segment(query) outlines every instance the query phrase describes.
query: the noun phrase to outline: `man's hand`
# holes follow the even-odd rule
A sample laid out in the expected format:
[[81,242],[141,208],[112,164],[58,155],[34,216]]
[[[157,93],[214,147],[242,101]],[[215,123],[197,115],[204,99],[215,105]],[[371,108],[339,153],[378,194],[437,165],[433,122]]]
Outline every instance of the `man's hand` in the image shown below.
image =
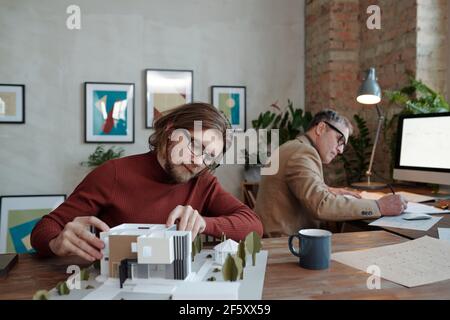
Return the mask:
[[359,192],[348,190],[344,188],[338,188],[328,187],[328,190],[335,195],[349,195],[359,199],[361,198],[361,195],[359,193]]
[[399,195],[391,194],[383,197],[378,200],[377,201],[378,205],[380,209],[381,215],[388,216],[395,216],[401,214],[407,207],[407,202],[406,200],[403,196]]
[[89,231],[89,226],[93,226],[102,231],[109,231],[109,227],[99,219],[93,216],[76,217],[72,222],[67,223],[62,232],[56,237],[49,242],[49,246],[53,253],[59,256],[77,255],[86,260],[91,261],[103,258],[100,250],[104,248],[104,243],[102,241]]
[[204,231],[206,227],[206,223],[202,216],[195,210],[190,206],[185,206],[179,205],[170,213],[166,222],[166,226],[172,226],[177,220],[178,230],[181,231],[192,231],[192,240],[194,240],[196,236]]

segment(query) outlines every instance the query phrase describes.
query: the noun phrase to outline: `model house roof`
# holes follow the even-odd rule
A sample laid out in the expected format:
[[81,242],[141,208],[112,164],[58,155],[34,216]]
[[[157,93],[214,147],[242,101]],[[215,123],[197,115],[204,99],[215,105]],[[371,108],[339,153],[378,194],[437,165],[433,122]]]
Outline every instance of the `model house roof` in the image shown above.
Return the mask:
[[160,224],[122,224],[110,229],[108,232],[104,232],[104,234],[109,235],[137,235],[135,236],[153,234],[160,232],[171,230],[176,230],[176,225],[169,227],[164,226],[166,225]]
[[227,239],[227,240],[215,246],[214,249],[215,250],[222,252],[235,252],[238,250],[238,246],[239,246],[237,242],[231,239]]

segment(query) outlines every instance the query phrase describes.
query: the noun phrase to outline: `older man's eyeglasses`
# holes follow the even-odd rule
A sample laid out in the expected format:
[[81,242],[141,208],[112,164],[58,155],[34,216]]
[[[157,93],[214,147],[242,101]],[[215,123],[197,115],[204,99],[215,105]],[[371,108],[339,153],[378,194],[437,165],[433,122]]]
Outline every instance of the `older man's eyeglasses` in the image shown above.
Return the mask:
[[323,122],[329,126],[329,127],[340,135],[337,142],[338,142],[338,147],[342,147],[345,148],[346,146],[346,141],[345,136],[339,129],[328,122],[326,121]]

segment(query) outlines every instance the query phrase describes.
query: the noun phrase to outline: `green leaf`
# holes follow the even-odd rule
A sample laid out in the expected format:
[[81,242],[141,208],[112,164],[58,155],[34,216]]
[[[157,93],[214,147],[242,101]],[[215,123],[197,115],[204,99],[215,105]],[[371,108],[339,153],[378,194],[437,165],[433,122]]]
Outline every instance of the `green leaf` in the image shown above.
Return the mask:
[[88,161],[85,161],[80,163],[82,166],[95,167],[100,165],[107,161],[112,159],[119,158],[123,155],[125,149],[121,148],[115,149],[117,147],[113,146],[105,151],[104,146],[100,145],[98,146],[97,146],[94,152],[88,157]]
[[[312,116],[310,112],[303,112],[303,110],[299,108],[295,108],[292,101],[288,98],[288,103],[284,111],[278,108],[261,113],[256,120],[252,120],[252,126],[256,129],[279,129],[281,131],[279,144],[282,144],[289,140],[293,139],[298,135],[306,131],[307,127],[312,120]],[[269,138],[267,142],[270,143],[270,132],[269,134]]]
[[279,128],[279,124],[281,120],[281,115],[277,115],[272,125],[272,128]]
[[351,184],[353,182],[360,181],[364,176],[368,166],[368,160],[370,156],[372,146],[369,131],[366,120],[356,114],[352,116],[357,128],[357,134],[350,137],[347,149],[338,159],[343,163],[347,184]]

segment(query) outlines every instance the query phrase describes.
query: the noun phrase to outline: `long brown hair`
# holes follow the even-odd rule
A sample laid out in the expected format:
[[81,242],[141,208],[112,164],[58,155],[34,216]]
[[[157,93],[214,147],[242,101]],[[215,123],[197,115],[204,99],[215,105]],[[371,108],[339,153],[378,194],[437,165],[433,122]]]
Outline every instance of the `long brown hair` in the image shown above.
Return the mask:
[[232,128],[227,118],[213,106],[206,103],[196,102],[182,105],[172,110],[158,119],[154,123],[154,131],[150,136],[148,141],[150,150],[160,150],[164,148],[171,132],[167,128],[176,129],[194,130],[194,121],[202,121],[202,129],[215,129],[221,131],[225,147],[227,144],[227,129]]

